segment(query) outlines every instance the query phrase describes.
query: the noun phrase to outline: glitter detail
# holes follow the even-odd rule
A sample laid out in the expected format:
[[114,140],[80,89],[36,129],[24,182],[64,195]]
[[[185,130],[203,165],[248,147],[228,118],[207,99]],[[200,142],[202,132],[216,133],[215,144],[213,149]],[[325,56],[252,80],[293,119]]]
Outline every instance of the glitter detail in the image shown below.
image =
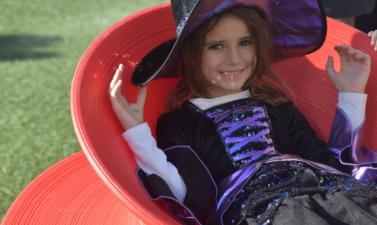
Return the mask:
[[178,1],[171,1],[174,14],[174,16],[176,24],[176,28],[177,36],[179,36],[182,32],[189,18],[199,1],[199,0],[194,1],[192,0],[182,0]]
[[213,121],[217,128],[217,133],[223,141],[226,150],[234,166],[238,167],[243,164],[254,162],[263,156],[276,151],[275,150],[271,136],[271,130],[270,128],[266,110],[263,104],[249,99],[241,99],[241,100],[211,108],[205,111],[204,115]]
[[369,182],[361,182],[350,176],[328,173],[319,170],[304,162],[298,161],[281,161],[277,162],[265,163],[262,167],[236,197],[231,205],[227,216],[236,224],[241,224],[246,218],[254,218],[257,225],[272,224],[275,215],[278,209],[286,198],[305,195],[310,195],[318,193],[329,194],[333,194],[337,192],[341,192],[350,197],[360,197],[366,199],[377,199],[377,187],[376,183]]

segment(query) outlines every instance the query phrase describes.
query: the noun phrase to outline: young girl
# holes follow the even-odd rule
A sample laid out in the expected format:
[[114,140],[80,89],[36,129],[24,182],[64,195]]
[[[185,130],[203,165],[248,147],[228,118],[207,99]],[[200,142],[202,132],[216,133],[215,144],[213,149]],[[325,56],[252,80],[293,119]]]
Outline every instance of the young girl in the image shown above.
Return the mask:
[[[377,188],[375,183],[359,181],[350,175],[362,178],[373,175],[372,170],[375,154],[368,152],[362,155],[358,141],[364,119],[366,98],[365,88],[370,72],[371,60],[368,55],[345,44],[334,47],[341,59],[341,68],[339,72],[334,71],[333,59],[329,57],[327,68],[328,74],[339,92],[339,100],[329,143],[325,144],[316,136],[303,116],[289,100],[288,90],[271,68],[273,57],[305,54],[316,49],[322,44],[323,36],[314,36],[315,42],[304,47],[297,45],[299,36],[277,43],[278,33],[271,33],[275,13],[287,17],[291,15],[283,12],[285,7],[276,7],[268,1],[251,0],[240,3],[236,1],[172,1],[177,25],[177,38],[170,50],[168,58],[152,75],[142,79],[144,84],[157,75],[162,75],[171,66],[178,69],[181,78],[167,105],[168,111],[159,118],[157,129],[157,146],[149,127],[143,120],[143,107],[146,96],[146,85],[140,88],[136,103],[128,103],[121,93],[123,66],[119,66],[110,85],[109,93],[113,109],[126,131],[123,136],[134,153],[139,167],[138,175],[144,187],[152,198],[164,200],[168,209],[185,224],[377,224]],[[288,10],[296,9],[302,18],[308,18],[305,13],[311,14],[316,1],[293,1]],[[317,22],[307,22],[304,27],[317,26]],[[310,33],[304,33],[303,38],[309,43]],[[298,23],[287,19],[283,21],[290,25]],[[189,9],[187,14],[178,9]],[[315,20],[323,22],[321,15]],[[296,49],[289,51],[294,44]]]

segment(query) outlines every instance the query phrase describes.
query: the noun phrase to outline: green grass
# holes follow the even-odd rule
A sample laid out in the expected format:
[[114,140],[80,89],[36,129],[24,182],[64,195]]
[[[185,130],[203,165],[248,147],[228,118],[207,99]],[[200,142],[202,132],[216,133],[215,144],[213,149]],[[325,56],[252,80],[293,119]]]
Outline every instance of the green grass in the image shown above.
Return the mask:
[[0,5],[0,89],[1,96],[0,101],[0,222],[12,202],[28,183],[40,173],[53,164],[80,149],[71,123],[69,99],[71,82],[75,68],[81,56],[89,44],[99,33],[119,19],[142,8],[164,1],[160,0],[97,0],[87,1],[65,0],[35,0],[31,1],[11,0],[1,0]]

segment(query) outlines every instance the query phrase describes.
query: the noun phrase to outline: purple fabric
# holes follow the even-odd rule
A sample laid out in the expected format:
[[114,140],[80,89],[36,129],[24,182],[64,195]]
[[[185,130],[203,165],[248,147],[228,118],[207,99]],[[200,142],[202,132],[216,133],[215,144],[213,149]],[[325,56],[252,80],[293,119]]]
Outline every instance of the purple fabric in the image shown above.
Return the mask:
[[349,121],[347,119],[344,112],[340,109],[338,107],[335,116],[329,141],[329,145],[331,146],[330,150],[338,156],[341,163],[345,165],[349,165],[354,167],[353,175],[356,179],[361,180],[377,181],[377,153],[367,148],[362,145],[363,129],[364,123],[359,127],[353,131]]
[[[264,151],[250,152],[251,156],[259,159],[263,156],[270,156],[256,162],[248,164],[244,164],[241,168],[226,178],[216,185],[212,178],[211,183],[216,187],[215,191],[217,192],[215,196],[218,196],[218,201],[215,200],[216,204],[211,217],[211,224],[223,224],[222,217],[232,202],[234,198],[242,189],[245,184],[252,178],[254,174],[261,166],[264,162],[283,161],[301,161],[307,163],[316,168],[325,172],[337,174],[346,174],[331,167],[318,163],[300,158],[299,156],[285,154],[281,155],[276,152],[265,149]],[[342,160],[342,156],[348,152],[355,161],[348,162],[344,161],[342,163],[355,166],[355,175],[358,180],[377,180],[377,162],[373,160],[376,155],[374,152],[369,153],[367,149],[360,148],[361,144],[362,126],[353,132],[349,122],[344,115],[344,113],[338,107],[334,120],[329,143],[333,147],[329,149]],[[172,196],[166,195],[160,195],[152,199],[161,199],[165,201],[169,209],[179,218],[183,221],[190,221],[191,224],[201,224],[195,217],[193,211],[183,204],[176,201]],[[188,148],[189,152],[194,156],[193,158],[198,159],[205,172],[211,178],[209,170],[192,149]],[[372,156],[372,158],[365,157],[364,152],[368,152],[368,156]],[[242,157],[245,155],[239,154],[238,157]],[[186,153],[183,157],[188,157]],[[213,115],[221,115],[221,114],[210,114]],[[361,159],[366,161],[360,162]],[[139,182],[144,186],[143,182]],[[363,154],[360,155],[360,150]],[[175,149],[173,147],[170,151]],[[174,146],[179,148],[180,146]]]
[[264,155],[267,155],[273,152],[274,149],[270,147],[269,147],[266,149],[261,151],[249,152],[239,154],[233,158],[236,160],[239,160],[247,158],[249,158],[250,161],[254,161]]
[[319,7],[318,1],[312,0],[227,0],[220,1],[216,0],[206,0],[198,2],[196,9],[187,18],[192,18],[187,21],[188,31],[177,30],[177,35],[183,37],[194,30],[207,19],[218,13],[235,5],[243,4],[247,5],[254,4],[259,5],[266,12],[269,17],[271,29],[273,34],[273,44],[276,50],[275,54],[276,58],[302,55],[301,51],[308,53],[315,50],[321,45],[324,40],[326,32],[325,18],[322,11]]
[[377,165],[373,166],[375,167],[371,166],[373,167],[365,166],[367,167],[361,167],[354,170],[353,175],[356,179],[364,181],[377,181]]
[[283,154],[285,155],[279,155],[273,156],[269,159],[266,159],[252,164],[246,165],[222,181],[218,186],[220,197],[214,214],[216,221],[212,224],[223,224],[222,219],[224,214],[229,207],[231,203],[233,198],[238,194],[246,183],[251,179],[254,174],[261,166],[264,162],[283,161],[301,161],[307,163],[312,166],[322,171],[330,173],[346,175],[346,174],[333,168],[326,165],[311,161],[303,159],[295,155]]
[[224,140],[225,147],[226,151],[234,166],[238,167],[243,164],[248,163],[252,163],[259,159],[262,156],[276,152],[272,141],[270,124],[267,112],[265,108],[261,103],[253,101],[249,99],[244,99],[235,102],[230,105],[222,105],[219,107],[214,107],[205,111],[204,115],[208,117],[215,124],[217,132],[221,140]]
[[219,224],[223,225],[223,216],[226,211],[229,207],[233,199],[241,190],[246,183],[251,179],[253,174],[262,166],[263,162],[262,161],[252,164],[246,165],[222,181],[218,186],[221,194],[215,212],[213,213],[214,219],[211,224]]
[[365,165],[373,163],[377,163],[377,153],[366,148],[362,145],[363,127],[364,123],[359,127],[353,131],[350,123],[347,119],[344,112],[341,109],[337,108],[329,140],[329,145],[333,148],[329,149],[338,155],[342,163],[348,165]]
[[[329,172],[327,173],[341,174],[345,175],[346,174],[326,165],[303,159],[297,156],[285,154],[283,155],[276,155],[267,160],[245,166],[224,180],[218,187],[219,192],[221,197],[220,196],[215,214],[218,218],[217,224],[222,224],[222,217],[225,212],[231,203],[232,198],[236,195],[259,168],[263,162],[268,161],[270,162],[275,161],[292,161],[292,160],[305,162],[322,171]],[[328,149],[339,157],[346,152],[347,149],[351,149],[356,159],[361,159],[359,152],[361,144],[362,127],[353,132],[350,124],[341,109],[337,108],[336,116],[335,116],[329,142],[329,145],[333,147]],[[377,155],[373,152],[369,152],[368,155],[372,155],[372,158],[364,158],[368,163],[360,163],[360,161],[348,162],[350,163],[341,162],[344,164],[355,166],[355,172],[359,171],[357,179],[362,180],[373,180],[377,181],[377,161],[368,161],[368,159],[372,159]],[[359,170],[361,165],[365,165],[364,169]],[[366,149],[361,151],[364,152],[368,150]]]
[[[328,142],[329,146],[331,146],[330,150],[339,156],[344,149],[347,148],[351,147],[353,133],[352,128],[350,123],[347,119],[344,112],[339,108],[337,108],[333,122],[329,140]],[[360,131],[360,129],[357,130]]]

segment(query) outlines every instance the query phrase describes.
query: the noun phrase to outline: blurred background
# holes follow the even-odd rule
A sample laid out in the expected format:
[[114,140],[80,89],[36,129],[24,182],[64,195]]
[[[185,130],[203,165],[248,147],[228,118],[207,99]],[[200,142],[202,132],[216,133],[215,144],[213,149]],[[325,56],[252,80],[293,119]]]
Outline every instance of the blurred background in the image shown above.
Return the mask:
[[163,0],[95,0],[87,1],[65,0],[32,0],[28,1],[14,0],[0,0],[0,7],[0,153],[0,221],[13,201],[31,180],[51,165],[80,149],[72,125],[70,111],[70,90],[71,82],[75,68],[81,56],[93,39],[105,29],[118,20],[142,8],[164,2]]
[[[72,125],[70,113],[70,90],[71,82],[75,68],[85,50],[94,38],[105,29],[118,20],[140,9],[166,1],[162,0],[95,0],[87,1],[65,0],[0,0],[0,155],[0,222],[11,203],[33,178],[53,164],[80,149]],[[351,19],[353,25],[367,31],[377,28],[376,6],[368,11],[369,15],[355,15],[357,20]],[[326,13],[338,13],[333,11],[334,5],[326,5]],[[354,15],[342,14],[335,17],[346,17],[346,22]]]
[[323,5],[324,10],[327,15],[328,16],[336,19],[351,26],[355,27],[362,31],[366,32],[377,29],[377,7],[376,0],[321,0]]

